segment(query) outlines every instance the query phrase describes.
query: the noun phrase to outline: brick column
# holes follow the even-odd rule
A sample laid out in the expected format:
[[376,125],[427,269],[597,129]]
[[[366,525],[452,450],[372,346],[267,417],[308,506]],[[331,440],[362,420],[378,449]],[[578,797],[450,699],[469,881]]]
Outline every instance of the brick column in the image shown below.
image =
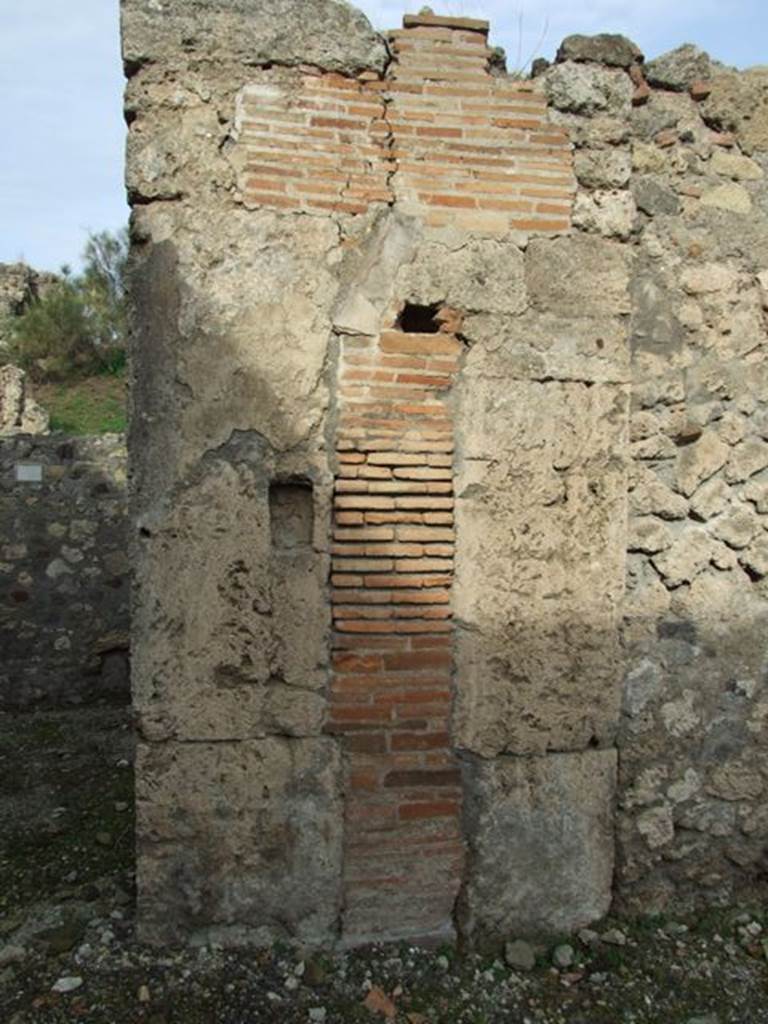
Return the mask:
[[330,731],[343,737],[346,771],[343,940],[350,943],[394,937],[450,936],[463,859],[459,822],[461,795],[459,766],[450,749],[449,728],[452,684],[451,587],[454,549],[452,460],[453,446],[450,389],[459,365],[460,342],[452,333],[412,334],[390,329],[377,339],[347,338],[342,341],[332,581],[335,631]]

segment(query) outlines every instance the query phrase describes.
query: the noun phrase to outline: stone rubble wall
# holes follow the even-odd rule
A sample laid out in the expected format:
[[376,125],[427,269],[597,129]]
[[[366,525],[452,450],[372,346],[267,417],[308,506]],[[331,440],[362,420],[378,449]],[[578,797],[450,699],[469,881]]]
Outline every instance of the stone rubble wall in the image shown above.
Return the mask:
[[[126,453],[124,439],[114,434],[97,437],[34,436],[20,434],[0,440],[0,641],[4,653],[0,670],[0,710],[61,706],[104,699],[124,702],[128,699],[129,591],[129,563],[127,551]],[[25,472],[34,477],[39,469],[40,482],[18,480]]]
[[632,263],[630,329],[632,377],[627,585],[622,632],[626,673],[618,742],[620,770],[617,815],[618,867],[615,885],[620,907],[643,912],[733,899],[761,881],[768,865],[768,763],[766,726],[768,669],[768,362],[765,355],[768,296],[768,70],[727,70],[690,45],[643,65],[628,44],[599,38],[567,40],[556,63],[538,81],[555,109],[554,119],[571,133],[577,181],[573,223],[588,237],[622,241]]
[[50,423],[50,415],[33,400],[27,388],[26,373],[18,367],[11,364],[0,366],[0,437],[16,434],[44,434],[48,432]]
[[192,20],[184,3],[122,0],[132,233],[131,510],[136,556],[132,673],[140,745],[137,783],[139,921],[147,941],[265,942],[288,938],[311,944],[570,929],[600,918],[612,903],[644,909],[736,892],[757,878],[765,830],[760,746],[765,678],[764,629],[765,272],[768,268],[761,73],[733,73],[688,50],[645,66],[636,47],[620,37],[572,37],[532,84],[500,76],[483,21],[418,14],[385,40],[341,0],[273,0],[199,0]]

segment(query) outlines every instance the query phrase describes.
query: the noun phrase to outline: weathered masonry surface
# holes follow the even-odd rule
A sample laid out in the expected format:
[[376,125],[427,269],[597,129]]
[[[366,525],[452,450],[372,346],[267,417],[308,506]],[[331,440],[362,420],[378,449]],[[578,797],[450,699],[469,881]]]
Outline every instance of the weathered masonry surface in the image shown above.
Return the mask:
[[459,19],[405,18],[406,29],[388,34],[393,60],[383,78],[374,71],[355,79],[336,74],[307,73],[298,85],[275,76],[242,91],[237,134],[247,153],[241,183],[245,203],[285,209],[366,213],[374,203],[396,204],[400,212],[418,217],[430,226],[447,226],[504,234],[511,230],[562,230],[568,227],[572,186],[571,160],[564,133],[548,124],[545,97],[534,93],[528,83],[490,75],[486,26]]
[[[376,338],[344,337],[341,346],[331,583],[334,625],[329,731],[343,736],[346,770],[345,845],[343,878],[344,934],[351,940],[365,941],[390,930],[393,918],[406,930],[425,935],[451,934],[453,909],[462,873],[463,850],[460,826],[461,772],[449,736],[452,682],[451,589],[454,563],[453,420],[449,398],[463,346],[452,331],[458,319],[454,310],[440,311],[433,333],[419,333],[433,326],[429,310],[421,309],[413,330],[385,330]],[[407,309],[401,318],[409,326]]]
[[488,45],[488,25],[469,19],[410,14],[385,40],[341,0],[207,0],[196,5],[123,0],[129,194],[132,202],[133,408],[130,444],[136,578],[131,672],[138,723],[139,914],[145,939],[356,944],[376,939],[474,937],[579,927],[602,916],[614,900],[632,910],[723,900],[757,883],[768,838],[766,720],[766,419],[765,312],[768,283],[766,75],[728,71],[691,47],[649,63],[622,37],[569,37],[553,65],[529,82],[506,76]]
[[0,439],[0,606],[0,641],[4,653],[0,673],[0,708],[5,710],[44,705],[68,705],[103,699],[125,702],[129,699],[128,628],[129,583],[128,578],[125,442],[118,434],[91,439],[18,434]]

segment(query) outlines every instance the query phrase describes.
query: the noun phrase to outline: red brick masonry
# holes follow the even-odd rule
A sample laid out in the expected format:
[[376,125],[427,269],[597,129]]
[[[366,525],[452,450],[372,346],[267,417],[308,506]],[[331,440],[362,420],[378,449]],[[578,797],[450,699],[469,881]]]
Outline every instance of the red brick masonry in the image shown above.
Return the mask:
[[[449,398],[462,347],[447,320],[439,334],[415,334],[386,329],[378,338],[346,338],[342,340],[332,573],[334,632],[331,708],[327,731],[342,738],[347,772],[342,937],[351,943],[402,937],[449,936],[463,865],[460,769],[451,749],[452,657],[451,588],[454,550],[453,431]],[[545,99],[527,83],[492,75],[485,21],[408,15],[404,29],[388,36],[393,59],[384,78],[368,71],[355,78],[305,69],[292,80],[282,72],[265,72],[243,93],[238,130],[247,155],[241,186],[244,204],[290,212],[362,214],[378,204],[392,205],[434,227],[448,225],[479,233],[560,232],[569,229],[574,184],[568,136],[548,124]]]
[[242,196],[247,205],[290,210],[365,213],[372,204],[397,202],[401,211],[418,215],[431,225],[449,224],[474,231],[505,233],[511,229],[555,233],[568,229],[574,185],[567,134],[548,124],[545,98],[533,91],[530,83],[490,74],[486,23],[465,19],[406,17],[406,29],[390,33],[389,42],[394,58],[383,81],[373,73],[363,73],[356,79],[334,74],[307,71],[293,90],[275,80],[253,85],[244,93],[239,136],[248,153]]
[[391,329],[376,339],[346,338],[343,342],[340,376],[340,410],[332,570],[334,633],[332,704],[329,731],[342,735],[348,771],[344,876],[344,938],[354,941],[391,934],[448,934],[462,867],[459,767],[450,750],[449,729],[452,677],[452,632],[450,598],[454,552],[451,412],[448,399],[463,344],[450,334],[406,334]]

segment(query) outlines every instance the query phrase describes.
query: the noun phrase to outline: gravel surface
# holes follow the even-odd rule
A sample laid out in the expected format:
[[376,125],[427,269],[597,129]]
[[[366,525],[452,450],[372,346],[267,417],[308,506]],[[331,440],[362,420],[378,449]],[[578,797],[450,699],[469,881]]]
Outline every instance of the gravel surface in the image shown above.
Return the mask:
[[277,946],[268,950],[152,949],[138,944],[134,937],[130,729],[125,709],[101,708],[0,717],[0,1024],[40,1024],[81,1021],[102,1024],[246,1024],[258,1022],[321,1024],[394,1020],[403,1024],[694,1024],[768,1024],[768,919],[762,906],[722,908],[685,919],[609,920],[573,936],[559,936],[538,945],[510,935],[504,948],[459,955],[455,948],[422,949],[401,944],[334,954]]

